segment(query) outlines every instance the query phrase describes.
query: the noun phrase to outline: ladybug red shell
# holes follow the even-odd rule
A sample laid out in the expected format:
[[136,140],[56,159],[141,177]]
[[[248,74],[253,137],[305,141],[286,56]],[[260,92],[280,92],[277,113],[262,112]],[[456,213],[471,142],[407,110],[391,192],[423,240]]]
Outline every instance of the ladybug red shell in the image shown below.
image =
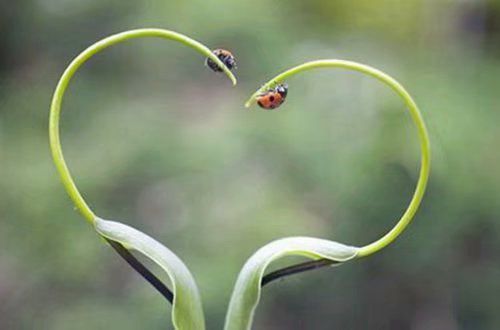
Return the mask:
[[[214,51],[213,49],[213,54],[217,56],[229,70],[231,70],[236,67],[236,63],[235,58],[232,53],[227,50],[223,49],[215,49]],[[206,65],[211,69],[216,72],[222,72],[223,70],[212,59],[208,58],[206,60]]]
[[275,109],[281,105],[285,100],[287,95],[288,89],[288,85],[284,84],[280,84],[273,88],[268,90],[257,96],[256,100],[257,100],[258,105],[262,108],[269,110]]

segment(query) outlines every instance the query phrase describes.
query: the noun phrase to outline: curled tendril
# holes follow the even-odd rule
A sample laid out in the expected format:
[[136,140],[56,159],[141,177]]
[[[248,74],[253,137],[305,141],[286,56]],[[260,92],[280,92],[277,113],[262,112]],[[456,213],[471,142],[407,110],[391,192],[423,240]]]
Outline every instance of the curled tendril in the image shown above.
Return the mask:
[[60,79],[53,96],[50,111],[49,127],[50,145],[54,162],[67,192],[73,201],[78,210],[89,223],[94,224],[96,216],[90,208],[80,193],[76,186],[64,159],[62,151],[59,133],[59,126],[61,107],[63,96],[68,86],[71,79],[77,70],[88,60],[93,56],[103,50],[111,46],[130,39],[146,37],[154,37],[177,41],[192,48],[219,65],[223,71],[230,79],[235,86],[236,80],[233,74],[229,70],[211,50],[202,44],[186,36],[172,31],[160,29],[137,29],[116,34],[99,41],[86,49],[73,60],[64,72]]
[[[406,90],[394,79],[381,71],[365,65],[354,62],[338,60],[318,60],[299,65],[280,74],[272,79],[255,92],[246,103],[247,108],[253,104],[262,92],[274,87],[295,75],[304,71],[322,68],[341,68],[357,71],[375,78],[392,88],[404,101],[410,111],[411,117],[417,128],[422,153],[420,175],[412,198],[408,207],[394,227],[380,239],[361,247],[350,246],[332,241],[308,237],[288,237],[273,241],[262,247],[249,258],[241,270],[234,287],[226,316],[225,330],[234,330],[251,329],[254,315],[260,299],[262,287],[271,282],[283,277],[327,266],[340,265],[348,261],[374,254],[393,242],[405,229],[414,217],[423,197],[428,179],[430,167],[430,147],[428,135],[424,122],[417,106]],[[312,260],[276,270],[265,275],[265,271],[273,261],[291,255],[302,256]]]
[[360,248],[357,257],[364,257],[375,253],[393,242],[406,228],[413,218],[421,203],[427,184],[430,171],[430,143],[428,133],[422,116],[416,104],[410,95],[402,85],[393,78],[382,71],[366,65],[350,61],[340,60],[318,60],[305,63],[292,68],[278,75],[263,85],[260,89],[255,92],[245,104],[247,108],[256,102],[257,96],[264,91],[285,81],[299,73],[314,69],[329,68],[338,68],[356,71],[373,77],[387,85],[393,90],[402,98],[410,113],[412,119],[416,127],[420,144],[421,158],[421,164],[419,178],[412,198],[407,208],[395,226],[387,233],[382,237],[375,241]]
[[[132,30],[113,35],[99,41],[87,48],[74,59],[65,70],[58,83],[54,93],[50,109],[49,130],[50,146],[54,162],[67,192],[78,210],[83,216],[114,249],[123,259],[152,285],[169,301],[174,304],[173,313],[173,319],[176,329],[178,324],[197,324],[198,329],[204,328],[202,319],[201,303],[189,301],[189,297],[198,300],[198,295],[194,280],[185,266],[173,253],[145,235],[126,226],[103,220],[96,216],[84,199],[78,189],[71,175],[63,155],[60,139],[59,127],[61,108],[63,97],[72,77],[81,66],[94,55],[111,46],[134,38],[153,37],[175,41],[185,45],[195,50],[218,65],[235,86],[236,82],[235,77],[219,58],[208,48],[202,44],[182,34],[167,30],[153,28]],[[130,253],[128,249],[134,249],[144,254],[156,257],[155,261],[163,267],[170,263],[176,267],[176,271],[169,273],[175,290],[176,286],[172,278],[178,276],[184,286],[178,285],[177,289],[182,291],[186,297],[181,301],[150,271]],[[138,246],[133,246],[123,243],[118,239],[126,239],[134,241]],[[190,316],[184,312],[194,308],[198,313],[198,317]],[[104,233],[103,228],[107,228],[108,232]]]

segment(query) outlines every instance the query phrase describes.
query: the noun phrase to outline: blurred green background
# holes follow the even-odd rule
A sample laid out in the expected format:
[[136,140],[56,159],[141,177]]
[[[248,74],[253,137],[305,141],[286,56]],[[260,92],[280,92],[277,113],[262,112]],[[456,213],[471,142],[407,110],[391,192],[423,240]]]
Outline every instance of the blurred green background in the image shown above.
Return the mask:
[[74,210],[50,159],[47,128],[50,99],[58,79],[70,60],[93,42],[113,33],[137,27],[161,27],[181,32],[214,48],[228,48],[237,56],[239,84],[233,88],[225,77],[209,71],[198,54],[179,44],[156,39],[135,40],[115,46],[94,58],[78,72],[65,97],[62,120],[62,141],[68,163],[84,196],[99,216],[128,223],[155,237],[177,253],[191,269],[200,287],[209,329],[221,329],[232,287],[245,260],[261,246],[277,238],[294,235],[309,235],[357,245],[369,243],[391,228],[410,199],[418,173],[419,151],[413,124],[398,97],[371,78],[340,70],[314,71],[288,81],[290,89],[286,104],[276,111],[245,110],[242,103],[261,84],[284,69],[317,58],[349,59],[372,65],[394,76],[409,90],[421,108],[432,137],[433,167],[428,192],[413,224],[395,244],[375,256],[333,269],[324,269],[291,277],[267,286],[256,314],[254,329],[500,329],[500,129],[500,1],[475,0],[243,1],[157,1],[0,0],[0,329],[170,329],[170,305],[102,242]]

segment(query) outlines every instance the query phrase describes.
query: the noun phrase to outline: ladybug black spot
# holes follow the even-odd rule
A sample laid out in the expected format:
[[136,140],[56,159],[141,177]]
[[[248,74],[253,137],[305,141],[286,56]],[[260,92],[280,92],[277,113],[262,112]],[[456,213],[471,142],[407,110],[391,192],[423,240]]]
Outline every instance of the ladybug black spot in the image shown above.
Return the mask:
[[269,98],[269,99],[272,103],[273,101],[274,103],[275,97],[271,95]]

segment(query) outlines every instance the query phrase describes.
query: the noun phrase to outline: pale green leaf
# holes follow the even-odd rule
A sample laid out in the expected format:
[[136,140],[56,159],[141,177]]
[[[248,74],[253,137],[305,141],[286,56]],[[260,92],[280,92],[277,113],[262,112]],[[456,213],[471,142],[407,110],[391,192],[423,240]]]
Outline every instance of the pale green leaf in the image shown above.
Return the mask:
[[118,222],[105,220],[97,218],[95,222],[95,228],[101,235],[109,239],[120,243],[128,249],[138,251],[153,261],[163,269],[168,275],[173,287],[174,298],[172,309],[172,321],[175,328],[182,330],[201,330],[205,329],[204,318],[200,295],[194,279],[185,264],[171,251],[163,245],[147,235],[127,225]]
[[261,283],[265,270],[271,262],[284,256],[299,255],[314,259],[319,259],[323,258],[338,262],[344,262],[356,257],[359,248],[345,245],[335,242],[321,239],[306,237],[290,237],[271,242],[258,250],[245,264],[238,277],[230,302],[228,311],[226,317],[225,330],[247,330],[251,328],[254,313],[260,298],[261,290]]

